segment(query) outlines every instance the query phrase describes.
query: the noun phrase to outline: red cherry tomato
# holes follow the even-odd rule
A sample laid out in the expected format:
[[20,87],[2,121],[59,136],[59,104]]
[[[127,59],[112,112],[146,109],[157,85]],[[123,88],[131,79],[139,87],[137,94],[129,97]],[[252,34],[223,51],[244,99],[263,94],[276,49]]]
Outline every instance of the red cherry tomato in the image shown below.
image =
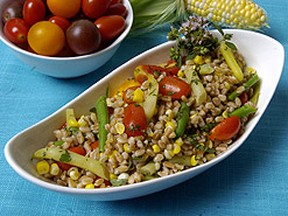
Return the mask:
[[191,93],[191,88],[189,84],[182,80],[176,77],[170,76],[166,76],[160,81],[159,86],[159,91],[162,95],[171,96],[173,100],[174,99],[181,99],[182,96],[189,96]]
[[4,33],[7,38],[12,42],[16,44],[20,44],[28,42],[27,41],[27,35],[29,30],[29,26],[27,25],[23,19],[17,18],[12,18],[5,23],[4,29]]
[[107,10],[105,14],[106,15],[119,15],[125,18],[126,17],[128,12],[125,6],[121,3],[114,3],[116,4],[111,4]]
[[145,114],[143,107],[138,104],[130,104],[125,108],[124,113],[123,123],[125,127],[125,132],[129,137],[132,136],[138,136],[143,135],[145,131],[147,126],[147,122]]
[[227,118],[214,127],[210,132],[211,133],[209,137],[210,139],[214,141],[217,140],[222,141],[230,139],[234,137],[239,131],[241,127],[241,121],[239,117],[237,116],[232,116]]
[[56,24],[65,32],[71,24],[71,22],[67,19],[63,17],[59,16],[53,16],[49,18],[49,21]]
[[[68,150],[81,155],[85,156],[86,152],[84,148],[80,146],[73,146],[75,147],[70,147]],[[61,161],[57,162],[58,166],[63,170],[67,170],[66,171],[70,169],[72,166],[63,162],[59,162]]]
[[161,74],[166,73],[167,76],[173,76],[177,74],[179,70],[179,68],[175,66],[171,67],[167,67],[167,68],[156,65],[141,65],[136,68],[138,68],[147,73],[151,74],[156,78],[158,78]]
[[23,6],[23,18],[26,23],[31,26],[37,22],[44,20],[46,12],[46,10],[45,5],[42,0],[26,0]]
[[122,33],[125,28],[125,20],[122,16],[116,15],[111,15],[107,16],[103,16],[97,19],[94,23],[97,26],[101,33],[103,40],[108,41],[114,39]]
[[82,0],[82,10],[84,14],[88,17],[92,19],[95,19],[105,14],[111,2],[111,0]]

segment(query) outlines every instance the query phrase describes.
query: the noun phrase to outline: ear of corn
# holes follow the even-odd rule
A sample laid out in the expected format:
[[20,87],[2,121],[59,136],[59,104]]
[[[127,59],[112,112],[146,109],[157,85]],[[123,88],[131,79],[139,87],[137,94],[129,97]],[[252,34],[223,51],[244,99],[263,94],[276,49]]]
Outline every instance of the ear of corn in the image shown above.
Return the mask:
[[204,17],[213,22],[226,26],[237,28],[254,29],[258,29],[264,26],[267,26],[267,20],[266,13],[263,8],[262,8],[251,0],[185,0],[187,11],[195,15]]
[[141,33],[146,32],[162,24],[166,23],[181,22],[186,19],[190,15],[194,15],[203,17],[221,26],[236,28],[258,30],[264,27],[268,27],[267,20],[267,16],[265,10],[251,0],[130,0],[134,13],[134,21],[132,29],[132,32],[138,31]]

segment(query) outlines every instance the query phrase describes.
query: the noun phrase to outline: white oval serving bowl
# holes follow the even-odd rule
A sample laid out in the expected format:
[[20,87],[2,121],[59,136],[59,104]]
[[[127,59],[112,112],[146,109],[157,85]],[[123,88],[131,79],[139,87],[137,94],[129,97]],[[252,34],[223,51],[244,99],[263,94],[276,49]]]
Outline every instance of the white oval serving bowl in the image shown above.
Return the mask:
[[[30,66],[32,70],[52,77],[59,78],[73,78],[85,75],[99,68],[111,59],[119,47],[121,43],[127,36],[132,26],[133,22],[133,10],[129,0],[123,0],[123,3],[126,7],[128,11],[128,14],[126,18],[126,25],[125,29],[118,38],[114,41],[107,47],[94,53],[89,54],[80,56],[70,57],[51,57],[39,55],[33,53],[20,48],[8,40],[5,36],[3,32],[3,25],[0,21],[0,40],[13,52],[15,56],[23,62]],[[1,16],[6,5],[16,0],[0,0],[0,14]]]
[[[282,73],[284,62],[284,48],[280,43],[273,39],[262,34],[243,30],[226,30],[225,32],[233,34],[233,40],[237,45],[240,51],[244,56],[249,66],[255,67],[262,81],[257,113],[247,125],[245,133],[229,147],[227,151],[219,155],[214,159],[202,165],[194,167],[179,173],[135,184],[101,189],[91,189],[93,190],[69,188],[57,185],[40,178],[31,162],[32,153],[36,150],[45,146],[47,142],[53,137],[52,131],[60,126],[65,120],[65,109],[69,107],[73,107],[76,113],[88,113],[90,108],[94,106],[97,97],[104,94],[108,85],[113,83],[110,87],[119,85],[124,79],[132,76],[134,68],[140,64],[149,64],[161,63],[169,59],[169,49],[175,42],[167,42],[147,51],[124,64],[96,83],[73,100],[51,115],[38,123],[14,136],[5,146],[5,156],[7,161],[16,172],[25,179],[35,184],[44,188],[64,194],[68,194],[90,200],[106,201],[128,199],[150,194],[171,187],[189,179],[203,172],[221,161],[230,155],[242,145],[257,124],[261,117],[264,113],[275,91]],[[213,31],[214,34],[218,34]]]

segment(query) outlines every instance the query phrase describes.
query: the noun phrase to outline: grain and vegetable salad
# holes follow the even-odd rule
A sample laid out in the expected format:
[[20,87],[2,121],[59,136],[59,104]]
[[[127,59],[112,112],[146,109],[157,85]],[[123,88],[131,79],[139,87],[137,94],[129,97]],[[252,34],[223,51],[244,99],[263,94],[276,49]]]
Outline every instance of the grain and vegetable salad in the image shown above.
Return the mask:
[[54,130],[55,138],[34,153],[35,169],[42,176],[60,185],[76,188],[104,188],[132,184],[177,173],[208,162],[227,150],[230,145],[245,131],[245,125],[257,111],[257,102],[259,94],[260,80],[255,69],[247,66],[244,58],[237,49],[237,45],[231,42],[232,35],[226,34],[219,28],[221,39],[216,38],[208,30],[210,24],[203,18],[191,17],[178,28],[173,27],[167,36],[171,40],[176,40],[175,44],[170,50],[170,59],[160,64],[138,65],[134,70],[134,76],[123,81],[116,92],[107,90],[107,94],[99,97],[88,114],[77,113],[77,107],[66,109],[66,122],[58,129]]

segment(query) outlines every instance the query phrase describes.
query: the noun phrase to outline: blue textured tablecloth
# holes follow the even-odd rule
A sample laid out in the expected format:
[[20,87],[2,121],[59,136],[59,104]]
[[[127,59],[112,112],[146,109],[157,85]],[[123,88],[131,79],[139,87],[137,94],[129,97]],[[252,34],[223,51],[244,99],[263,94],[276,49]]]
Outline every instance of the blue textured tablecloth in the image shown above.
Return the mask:
[[[6,142],[17,133],[44,118],[78,95],[110,71],[139,53],[158,44],[166,41],[167,28],[161,28],[153,33],[125,40],[111,61],[97,71],[83,77],[66,80],[56,79],[37,73],[16,59],[12,53],[4,44],[0,42],[0,143],[1,147],[0,156],[0,215],[34,216],[77,215],[188,215],[288,215],[288,138],[287,134],[288,122],[288,89],[287,64],[285,67],[279,85],[272,101],[260,122],[250,137],[239,150],[230,157],[206,172],[190,180],[172,188],[147,196],[131,200],[112,202],[90,202],[63,195],[40,188],[19,177],[6,162],[3,152]],[[255,1],[267,10],[270,27],[264,33],[280,41],[287,51],[288,0],[261,0]]]

